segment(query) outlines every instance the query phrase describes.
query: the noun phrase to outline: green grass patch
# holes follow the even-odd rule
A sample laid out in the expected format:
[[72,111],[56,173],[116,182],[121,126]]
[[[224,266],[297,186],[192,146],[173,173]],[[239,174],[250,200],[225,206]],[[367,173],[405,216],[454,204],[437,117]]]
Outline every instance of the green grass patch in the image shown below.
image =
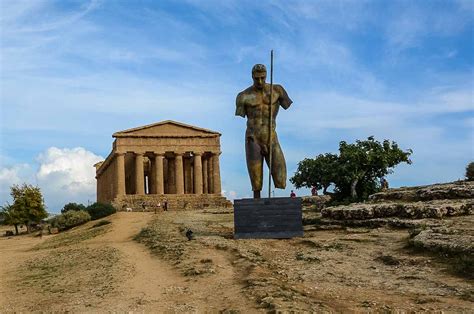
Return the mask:
[[33,247],[33,250],[52,249],[71,245],[87,240],[91,239],[100,235],[105,234],[109,230],[108,226],[101,226],[91,229],[76,229],[68,231],[63,232],[55,236],[50,238],[39,244]]

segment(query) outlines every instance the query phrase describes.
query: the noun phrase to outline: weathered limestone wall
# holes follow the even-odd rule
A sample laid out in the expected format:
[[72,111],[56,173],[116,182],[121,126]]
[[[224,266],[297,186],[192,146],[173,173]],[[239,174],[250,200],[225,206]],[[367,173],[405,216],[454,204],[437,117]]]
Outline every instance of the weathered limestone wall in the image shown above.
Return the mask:
[[[155,207],[158,210],[163,210],[163,206],[165,199],[168,203],[168,210],[181,210],[192,209],[215,208],[232,208],[232,203],[223,196],[215,195],[211,194],[207,195],[198,195],[190,194],[178,195],[174,194],[162,195],[157,195],[150,194],[146,195],[126,195],[115,199],[112,203],[119,211],[124,211],[128,208],[130,208],[134,211],[155,211]],[[161,207],[157,206],[160,202]]]
[[97,197],[98,195],[97,201],[104,203],[109,203],[113,201],[116,195],[116,189],[117,187],[115,183],[116,181],[116,172],[115,167],[116,167],[114,158],[112,159],[107,166],[102,172],[100,176],[98,176],[97,181],[97,188],[98,192]]

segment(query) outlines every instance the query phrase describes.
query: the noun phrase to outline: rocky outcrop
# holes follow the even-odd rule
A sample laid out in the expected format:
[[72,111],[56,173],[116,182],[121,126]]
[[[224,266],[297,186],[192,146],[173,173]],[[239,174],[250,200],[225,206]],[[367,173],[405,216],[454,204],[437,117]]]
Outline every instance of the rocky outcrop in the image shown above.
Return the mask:
[[470,215],[474,213],[474,182],[464,181],[457,181],[452,183],[440,184],[425,186],[392,189],[371,195],[368,202],[364,203],[356,203],[348,205],[331,207],[324,208],[321,212],[323,218],[338,220],[362,220],[395,217],[405,219],[415,219],[438,218],[465,215]]
[[321,211],[331,199],[331,195],[318,195],[316,196],[305,196],[301,197],[302,201],[302,204],[303,208],[308,208],[312,210]]
[[387,191],[377,193],[370,196],[369,200],[373,202],[394,201],[414,202],[419,201],[450,199],[474,199],[474,181],[458,181],[450,183],[442,184],[437,184],[426,186],[391,189]]
[[321,212],[323,217],[338,220],[356,220],[392,217],[418,219],[427,218],[441,218],[447,216],[469,215],[474,213],[474,199],[468,199],[466,200],[438,200],[422,202],[409,202],[405,203],[399,202],[371,203],[359,203],[348,205],[324,208]]
[[444,253],[452,255],[457,254],[465,254],[470,255],[474,254],[474,228],[460,228],[438,227],[439,228],[415,229],[412,233],[411,239],[409,241],[412,246],[416,248],[436,252]]

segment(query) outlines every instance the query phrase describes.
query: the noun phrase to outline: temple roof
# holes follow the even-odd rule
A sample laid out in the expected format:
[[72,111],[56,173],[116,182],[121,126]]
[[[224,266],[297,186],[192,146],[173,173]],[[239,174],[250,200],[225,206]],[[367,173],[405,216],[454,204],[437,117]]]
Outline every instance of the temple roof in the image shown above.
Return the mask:
[[185,136],[194,137],[194,136],[209,137],[220,136],[221,134],[217,132],[210,130],[174,121],[170,120],[164,121],[147,125],[116,132],[111,136],[116,137],[114,138],[121,137],[181,137]]

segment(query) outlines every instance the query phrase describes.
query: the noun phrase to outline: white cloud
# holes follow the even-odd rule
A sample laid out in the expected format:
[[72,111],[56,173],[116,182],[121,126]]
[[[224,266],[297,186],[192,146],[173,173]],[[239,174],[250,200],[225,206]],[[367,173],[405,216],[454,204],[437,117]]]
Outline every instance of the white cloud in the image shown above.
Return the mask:
[[42,188],[46,200],[50,200],[56,204],[61,200],[64,203],[71,201],[77,201],[94,200],[96,191],[95,168],[92,166],[97,162],[105,158],[96,155],[80,147],[70,149],[66,148],[63,149],[52,147],[45,152],[39,155],[38,159],[40,166],[37,173],[38,183]]
[[88,201],[94,202],[96,198],[96,188],[95,169],[93,165],[104,158],[93,153],[81,147],[71,148],[62,148],[50,147],[36,158],[38,169],[35,175],[34,166],[27,164],[21,164],[3,168],[0,169],[0,184],[1,188],[0,193],[2,204],[9,200],[9,187],[13,184],[19,184],[26,183],[40,186],[46,205],[49,211],[57,212],[61,209],[63,205],[69,202],[77,202],[87,204]]
[[0,206],[3,206],[6,202],[10,202],[10,188],[12,185],[16,185],[24,183],[35,184],[33,168],[27,164],[18,164],[10,167],[4,167],[0,168]]
[[38,32],[44,32],[58,29],[64,27],[77,21],[99,6],[100,1],[92,0],[80,7],[75,11],[68,14],[59,14],[51,3],[46,1],[8,1],[2,2],[2,12],[0,22],[7,32],[19,33]]
[[[386,38],[391,50],[397,53],[409,48],[415,47],[420,45],[424,39],[430,35],[448,36],[460,32],[472,22],[472,16],[467,8],[473,9],[471,0],[471,6],[467,6],[460,1],[457,3],[446,3],[453,7],[445,10],[437,10],[425,5],[420,6],[415,2],[409,5],[404,4],[397,10],[392,10],[396,14],[388,19],[386,30]],[[394,2],[395,8],[401,4]]]

